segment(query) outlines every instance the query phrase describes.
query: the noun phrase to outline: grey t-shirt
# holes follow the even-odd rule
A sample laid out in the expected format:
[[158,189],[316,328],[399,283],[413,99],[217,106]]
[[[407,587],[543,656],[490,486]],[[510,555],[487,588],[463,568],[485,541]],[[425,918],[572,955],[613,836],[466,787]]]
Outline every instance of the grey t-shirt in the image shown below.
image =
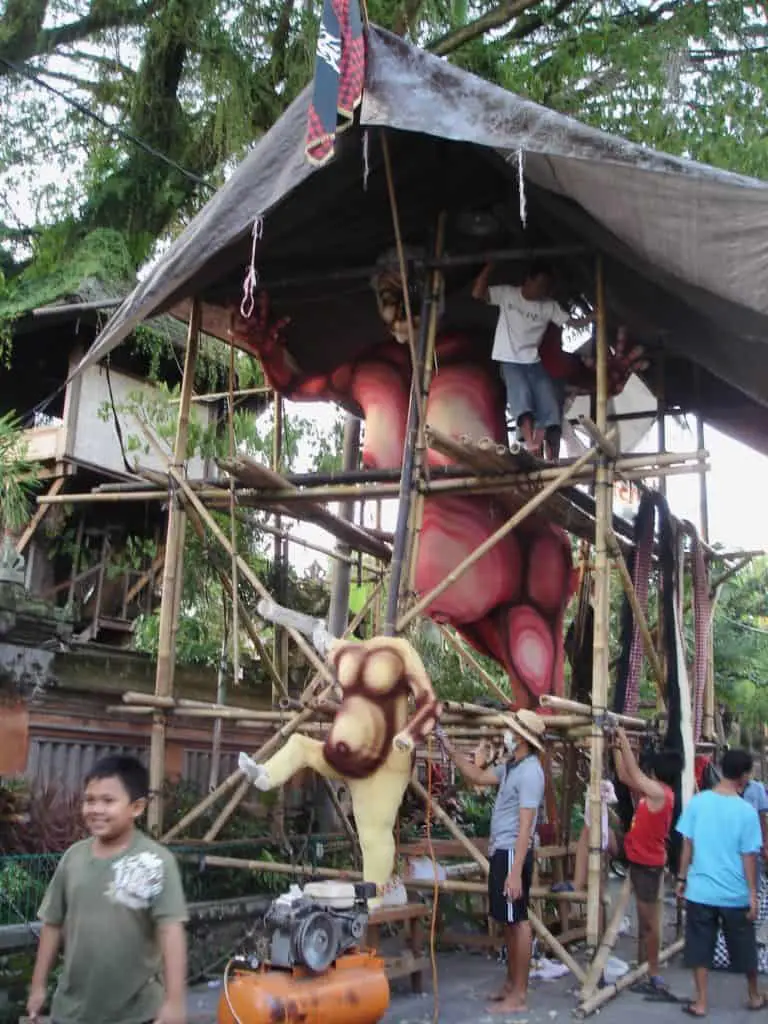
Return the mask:
[[520,816],[520,809],[531,809],[535,811],[533,826],[535,830],[538,809],[544,797],[545,781],[543,769],[537,757],[530,754],[516,764],[510,762],[492,769],[499,780],[499,787],[491,819],[489,846],[489,856],[499,849],[513,849],[519,834]]

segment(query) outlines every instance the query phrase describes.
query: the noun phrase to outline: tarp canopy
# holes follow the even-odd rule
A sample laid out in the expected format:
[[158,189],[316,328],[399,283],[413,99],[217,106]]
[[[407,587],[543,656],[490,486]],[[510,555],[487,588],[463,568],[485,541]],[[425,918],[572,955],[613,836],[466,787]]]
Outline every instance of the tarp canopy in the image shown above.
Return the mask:
[[[625,324],[633,337],[647,345],[654,363],[645,381],[656,394],[663,362],[665,402],[703,413],[708,422],[768,453],[768,184],[660,153],[593,129],[496,87],[373,26],[368,30],[365,88],[359,123],[339,137],[333,161],[318,170],[304,159],[310,90],[300,95],[111,318],[82,365],[101,359],[148,316],[167,310],[186,317],[193,295],[202,302],[204,330],[226,339],[232,309],[238,307],[251,252],[251,232],[256,217],[263,217],[263,235],[256,248],[256,265],[276,316],[291,316],[285,343],[300,366],[311,374],[329,371],[385,337],[365,271],[393,242],[393,224],[386,186],[379,128],[388,131],[402,232],[407,244],[425,245],[442,210],[448,211],[447,252],[452,255],[477,255],[477,263],[447,271],[446,327],[472,327],[491,336],[496,312],[468,298],[468,285],[481,266],[484,249],[565,249],[555,262],[561,299],[594,301],[596,256],[603,256],[610,327]],[[481,237],[470,226],[477,211],[492,215],[494,234]],[[498,271],[513,276],[514,262]]]

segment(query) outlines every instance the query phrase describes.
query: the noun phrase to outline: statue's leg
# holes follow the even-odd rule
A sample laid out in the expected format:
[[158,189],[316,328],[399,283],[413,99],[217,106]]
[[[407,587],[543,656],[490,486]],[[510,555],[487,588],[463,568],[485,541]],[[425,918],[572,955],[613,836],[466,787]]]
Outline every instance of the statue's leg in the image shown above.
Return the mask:
[[259,790],[266,791],[282,786],[301,770],[309,767],[325,778],[336,780],[342,777],[326,762],[323,742],[298,734],[293,734],[281,749],[263,764],[258,764],[246,754],[240,754],[239,767]]
[[411,755],[393,751],[383,766],[369,778],[349,781],[354,817],[362,854],[363,880],[377,884],[384,897],[369,902],[374,907],[382,903],[403,903],[407,898],[404,891],[394,878],[395,854],[394,828],[404,794],[407,788],[412,769]]

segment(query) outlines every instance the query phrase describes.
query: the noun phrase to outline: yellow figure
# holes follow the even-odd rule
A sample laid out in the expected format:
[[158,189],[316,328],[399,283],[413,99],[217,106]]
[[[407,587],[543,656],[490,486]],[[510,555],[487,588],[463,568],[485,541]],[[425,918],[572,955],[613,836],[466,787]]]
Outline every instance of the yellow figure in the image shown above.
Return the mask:
[[[329,650],[328,661],[334,669],[342,694],[342,702],[325,743],[295,733],[275,755],[261,765],[241,753],[239,766],[259,789],[265,791],[280,787],[307,766],[329,780],[344,779],[349,790],[362,853],[364,880],[377,884],[381,898],[370,904],[406,902],[405,890],[394,875],[395,849],[393,830],[401,803],[411,775],[415,742],[433,730],[441,710],[419,655],[406,640],[379,636],[367,641],[336,641]],[[408,721],[408,695],[415,699],[415,715]]]

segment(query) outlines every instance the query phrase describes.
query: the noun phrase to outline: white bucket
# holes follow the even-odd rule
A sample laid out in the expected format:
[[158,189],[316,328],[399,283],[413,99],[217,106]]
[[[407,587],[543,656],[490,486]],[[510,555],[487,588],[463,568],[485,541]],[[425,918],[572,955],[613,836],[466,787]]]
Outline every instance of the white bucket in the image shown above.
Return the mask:
[[610,985],[614,984],[629,971],[629,965],[622,960],[616,957],[609,957],[604,968],[603,974],[606,985]]

